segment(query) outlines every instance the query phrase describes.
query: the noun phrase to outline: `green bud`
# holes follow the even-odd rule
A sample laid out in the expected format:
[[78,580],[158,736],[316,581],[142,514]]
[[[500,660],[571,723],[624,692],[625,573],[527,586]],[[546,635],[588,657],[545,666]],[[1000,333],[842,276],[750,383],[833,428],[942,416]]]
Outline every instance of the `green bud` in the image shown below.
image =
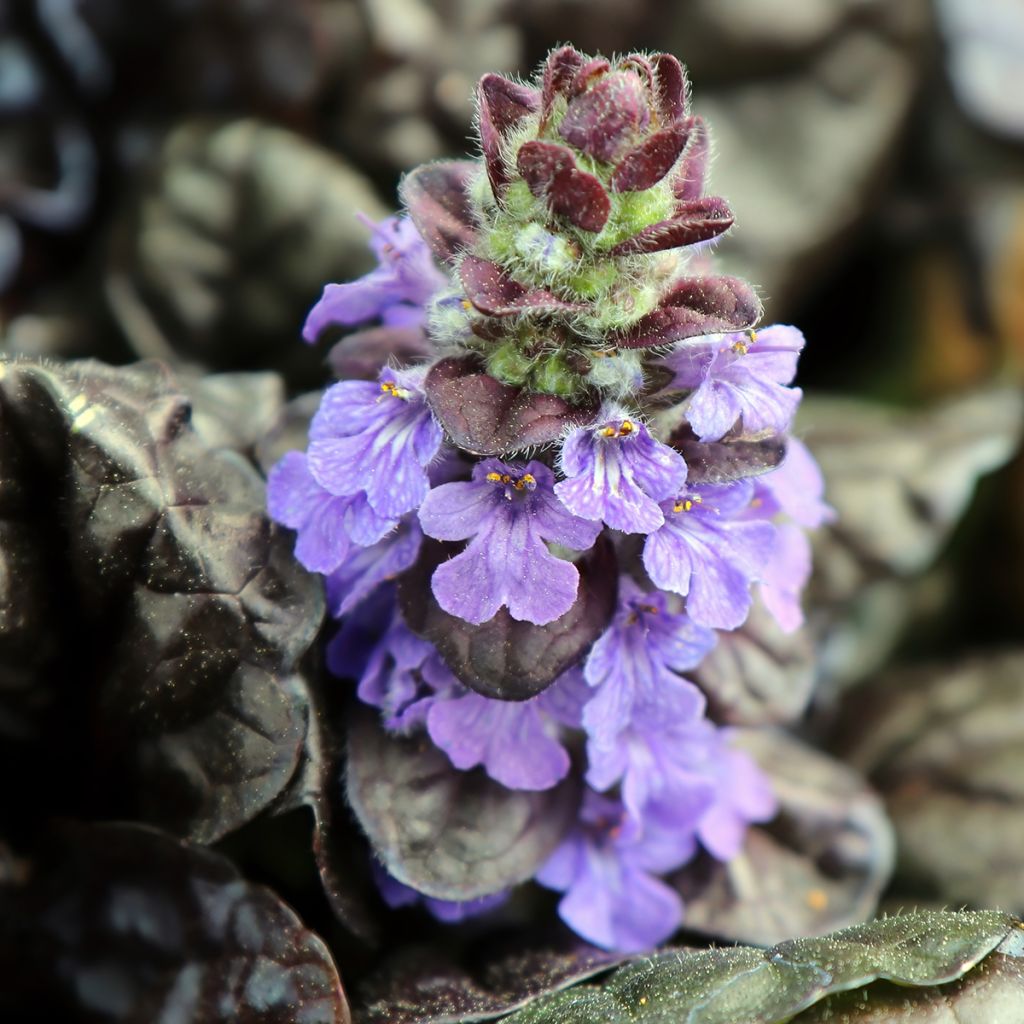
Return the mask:
[[513,342],[506,342],[491,352],[487,359],[487,371],[491,376],[505,384],[519,386],[525,384],[530,374],[533,364],[533,360],[523,354]]
[[561,353],[556,353],[545,358],[539,363],[534,370],[531,382],[537,391],[565,398],[571,397],[579,390],[580,377],[570,369]]

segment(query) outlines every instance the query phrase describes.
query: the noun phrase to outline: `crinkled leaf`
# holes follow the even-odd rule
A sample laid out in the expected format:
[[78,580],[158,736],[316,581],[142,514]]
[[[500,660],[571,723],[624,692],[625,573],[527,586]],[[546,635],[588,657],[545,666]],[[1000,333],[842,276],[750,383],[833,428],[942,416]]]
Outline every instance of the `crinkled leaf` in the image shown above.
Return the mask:
[[670,171],[686,145],[688,132],[685,125],[676,125],[652,134],[643,143],[626,153],[615,169],[610,179],[610,187],[613,192],[627,192],[644,190],[656,184]]
[[275,372],[206,374],[192,378],[182,375],[181,382],[191,401],[191,424],[204,443],[211,448],[233,449],[244,452],[251,452],[276,424],[283,413],[285,396],[283,380]]
[[471,900],[528,880],[554,850],[575,816],[579,796],[575,782],[568,780],[545,792],[511,791],[490,779],[480,770],[465,772],[454,769],[448,757],[423,734],[407,738],[387,734],[374,713],[353,714],[349,725],[346,779],[347,798],[376,853],[392,876],[426,894],[445,900]]
[[[648,123],[650,113],[643,83],[636,74],[626,71],[613,71],[604,74],[583,93],[570,101],[567,111],[559,125],[558,132],[565,141],[593,157],[606,162],[616,160]],[[585,66],[577,75],[576,80],[587,76]]]
[[565,218],[580,229],[596,233],[604,227],[611,210],[611,202],[600,180],[593,175],[579,169],[572,152],[568,147],[541,140],[531,140],[521,146],[517,156],[517,169],[535,196],[546,199],[552,212]]
[[[564,951],[548,948],[524,948],[514,952],[497,952],[488,944],[478,944],[471,951],[470,965],[460,966],[433,947],[416,947],[401,952],[360,987],[356,1018],[364,1024],[460,1024],[464,1022],[489,1020],[505,1015],[547,993],[557,991],[609,970],[629,957],[582,945]],[[516,945],[524,939],[515,935]]]
[[[920,912],[887,918],[821,938],[785,941],[769,949],[738,948],[662,952],[619,968],[602,987],[584,986],[540,1000],[508,1019],[510,1024],[750,1024],[784,1024],[789,1021],[899,1021],[911,1024],[953,1019],[990,1024],[1012,1024],[1024,1002],[1021,924],[1008,915],[990,911],[974,913]],[[890,992],[889,985],[867,987],[881,978],[899,983],[902,994],[901,1016],[873,1016],[875,991]],[[980,999],[971,999],[971,977],[991,962],[1003,985],[979,985]],[[828,1016],[823,997],[856,989],[857,993],[835,1004],[851,1010],[850,1016]],[[952,1007],[953,1017],[918,1016],[911,1010],[919,999],[923,1007],[931,1001]],[[817,1004],[822,1008],[805,1015],[800,1012]]]
[[155,830],[135,825],[66,826],[24,886],[9,895],[0,950],[0,965],[5,982],[0,993],[0,1015],[6,1019],[115,1021],[130,1024],[179,1021],[269,1023],[348,1024],[349,1012],[336,969],[325,944],[269,889],[245,881],[230,862],[218,854],[183,843]]
[[449,555],[452,547],[429,541],[424,544],[418,564],[401,579],[399,590],[403,611],[409,626],[434,644],[448,665],[463,683],[485,696],[505,700],[525,700],[542,691],[577,660],[604,630],[614,611],[617,592],[614,548],[604,538],[577,564],[581,578],[576,602],[568,612],[544,626],[513,619],[504,607],[488,622],[476,626],[442,610],[430,590],[430,578],[436,566]]
[[418,167],[403,177],[400,189],[400,196],[414,224],[439,261],[451,265],[464,252],[472,248],[476,237],[477,227],[468,196],[468,188],[479,167],[472,161],[442,161]]
[[168,134],[144,191],[128,190],[127,216],[120,218],[113,239],[105,292],[120,326],[138,355],[225,369],[280,370],[291,380],[312,384],[322,377],[319,354],[294,341],[304,317],[327,281],[345,281],[371,268],[366,227],[353,216],[357,210],[376,220],[388,215],[368,180],[337,157],[293,133],[249,118],[221,123],[188,120]]
[[895,829],[899,852],[897,870],[907,888],[957,904],[1000,906],[1016,910],[1024,907],[1021,880],[1024,876],[1024,652],[1018,650],[966,660],[956,666],[936,665],[886,675],[851,695],[842,715],[844,755],[867,774],[882,793]]
[[459,269],[459,275],[467,297],[478,310],[490,316],[507,316],[530,312],[565,312],[581,308],[559,298],[552,293],[542,289],[528,288],[516,281],[496,263],[469,255],[462,262]]
[[683,279],[663,298],[659,307],[639,320],[636,324],[614,339],[615,345],[622,348],[641,348],[661,345],[699,335],[740,330],[754,324],[761,316],[761,304],[750,285],[738,278],[722,276]]
[[716,720],[735,725],[755,726],[781,724],[794,721],[803,713],[812,694],[816,675],[814,652],[810,636],[806,630],[785,633],[757,597],[745,622],[733,631],[719,633],[717,643],[691,675],[705,693]]
[[211,446],[190,424],[190,402],[167,373],[151,363],[117,370],[93,362],[52,368],[26,362],[4,364],[0,388],[5,447],[20,447],[32,473],[25,486],[46,500],[47,568],[57,571],[51,622],[69,638],[50,671],[61,682],[63,697],[91,722],[77,730],[74,742],[94,745],[65,779],[115,801],[99,808],[128,810],[198,840],[210,841],[243,824],[281,795],[296,770],[305,731],[307,697],[296,667],[315,637],[323,610],[318,586],[293,563],[289,541],[265,518],[263,483],[251,465],[231,450]]
[[399,364],[407,364],[428,357],[433,353],[421,328],[404,328],[387,326],[372,328],[348,334],[333,346],[326,357],[332,373],[339,379],[353,379],[376,380],[382,367],[392,361]]
[[480,455],[503,455],[556,440],[572,425],[589,420],[597,412],[593,404],[573,405],[557,396],[533,392],[501,383],[484,372],[479,362],[473,357],[450,357],[437,362],[426,376],[425,389],[432,410],[453,442],[464,450]]
[[862,921],[872,913],[892,871],[894,850],[892,831],[880,800],[851,768],[780,732],[765,729],[739,731],[740,746],[754,756],[771,781],[780,807],[778,815],[769,825],[750,828],[741,854],[724,864],[706,857],[679,872],[674,880],[686,903],[686,928],[723,939],[767,944],[788,937],[821,934],[836,927]]
[[585,61],[584,56],[572,46],[565,46],[550,52],[546,61],[543,75],[542,94],[542,123],[546,122],[551,112],[556,94],[568,95],[572,84]]
[[675,197],[683,203],[688,203],[700,198],[703,192],[710,152],[710,144],[708,130],[703,118],[697,116],[692,119],[687,147],[672,177],[672,186]]
[[744,436],[726,437],[719,441],[701,442],[687,425],[673,434],[670,442],[683,456],[688,467],[687,482],[693,484],[723,484],[769,472],[780,465],[786,453],[786,438],[779,436],[757,437]]

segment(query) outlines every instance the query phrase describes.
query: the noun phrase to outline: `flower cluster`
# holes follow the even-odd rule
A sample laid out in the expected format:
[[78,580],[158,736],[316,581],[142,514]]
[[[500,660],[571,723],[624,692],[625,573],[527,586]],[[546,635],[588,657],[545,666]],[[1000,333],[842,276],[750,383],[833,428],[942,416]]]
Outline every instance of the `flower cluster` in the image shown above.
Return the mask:
[[[486,74],[478,89],[481,162],[441,162],[417,168],[402,183],[406,213],[373,228],[379,268],[357,282],[328,286],[309,316],[303,336],[313,342],[325,325],[377,322],[378,379],[345,379],[328,388],[310,428],[308,451],[289,453],[269,474],[269,512],[297,533],[296,558],[326,578],[329,607],[342,622],[327,659],[337,674],[356,678],[359,699],[379,709],[387,730],[425,733],[459,770],[480,769],[506,788],[542,792],[581,772],[585,789],[576,823],[535,879],[563,894],[559,913],[582,937],[606,948],[642,950],[670,937],[684,919],[680,897],[666,879],[702,850],[724,861],[738,854],[748,823],[769,820],[775,805],[768,781],[708,716],[703,693],[687,678],[724,632],[744,623],[756,593],[785,630],[801,624],[799,594],[811,568],[804,529],[828,517],[817,466],[799,442],[786,436],[802,392],[791,386],[804,337],[790,325],[754,329],[761,306],[747,283],[712,272],[705,244],[733,222],[724,200],[704,195],[709,135],[691,111],[687,79],[675,57],[632,54],[614,63],[566,47],[552,53],[532,86]],[[525,674],[495,654],[514,626],[519,642],[545,652]],[[432,899],[428,908],[448,921],[494,905],[502,893],[465,907]],[[394,906],[420,897],[385,874],[381,891]]]

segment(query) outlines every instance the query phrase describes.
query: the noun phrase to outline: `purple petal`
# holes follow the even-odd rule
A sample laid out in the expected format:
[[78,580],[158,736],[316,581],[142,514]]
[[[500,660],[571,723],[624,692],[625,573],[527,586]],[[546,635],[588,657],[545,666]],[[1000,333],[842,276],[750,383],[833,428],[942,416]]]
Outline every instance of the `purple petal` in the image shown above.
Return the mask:
[[544,790],[553,787],[568,774],[570,763],[568,754],[551,734],[551,726],[546,724],[536,699],[524,702],[492,700],[475,693],[469,693],[456,698],[433,703],[427,715],[427,728],[433,742],[446,752],[456,768],[467,770],[481,765],[492,778],[511,789]]
[[314,512],[325,490],[317,483],[309,471],[305,453],[292,451],[285,454],[270,470],[267,481],[267,506],[270,517],[285,526],[296,530],[304,526]]
[[776,527],[776,540],[774,548],[762,574],[763,578],[760,593],[765,606],[784,632],[791,633],[803,624],[804,618],[800,600],[801,593],[810,576],[812,563],[810,543],[801,529],[787,522]]
[[777,810],[777,803],[769,781],[762,771],[747,754],[724,744],[718,759],[718,793],[715,801],[702,817],[698,827],[698,835],[702,844],[716,858],[723,861],[731,860],[740,852],[749,824],[771,820]]
[[759,488],[770,501],[769,506],[772,510],[779,509],[799,524],[808,528],[815,528],[835,518],[835,511],[823,500],[824,478],[813,456],[804,444],[796,438],[790,438],[785,459],[779,468],[759,480]]

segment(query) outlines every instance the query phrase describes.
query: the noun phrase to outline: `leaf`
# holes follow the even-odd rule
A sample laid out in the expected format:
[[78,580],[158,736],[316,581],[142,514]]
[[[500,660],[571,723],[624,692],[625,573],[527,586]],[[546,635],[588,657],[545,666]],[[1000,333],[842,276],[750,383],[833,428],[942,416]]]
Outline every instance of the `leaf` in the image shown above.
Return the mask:
[[323,612],[319,586],[293,562],[290,541],[265,518],[263,481],[235,451],[211,447],[189,424],[191,404],[167,372],[152,363],[117,370],[94,362],[47,368],[27,361],[4,364],[0,395],[5,446],[19,446],[33,474],[24,482],[48,510],[43,534],[54,595],[49,626],[29,636],[38,643],[55,627],[66,639],[49,671],[60,684],[62,738],[50,737],[60,756],[48,759],[52,785],[66,790],[61,805],[80,787],[102,797],[92,813],[135,813],[199,841],[211,841],[242,825],[280,796],[296,771],[305,733],[308,698],[296,667],[315,638]]
[[688,136],[687,125],[678,124],[652,134],[644,142],[627,152],[615,169],[610,178],[610,187],[613,192],[627,192],[644,190],[652,187],[670,171],[686,145]]
[[707,696],[711,712],[716,721],[743,726],[777,725],[795,721],[805,710],[814,688],[816,663],[810,637],[806,629],[785,633],[757,597],[745,622],[735,630],[719,634],[717,643],[691,675]]
[[[994,1015],[984,1015],[986,1003],[973,1006],[983,1014],[955,1019],[984,1021],[988,1024],[1013,1024],[1024,1001],[1024,973],[1021,968],[1021,924],[1008,915],[992,911],[975,913],[919,912],[880,920],[820,938],[785,941],[769,949],[736,948],[662,952],[621,967],[600,987],[585,985],[541,999],[508,1018],[508,1024],[724,1024],[783,1024],[788,1021],[887,1021],[926,1022],[950,1017],[872,1016],[875,990],[892,991],[888,986],[863,988],[882,978],[899,983],[904,1015],[913,1001],[938,1000],[969,1005],[963,995],[976,986]],[[848,1017],[829,1017],[825,1009],[838,1005],[857,1009]],[[824,996],[859,989],[848,999],[822,1003]],[[816,1003],[821,1011],[796,1016]],[[932,986],[917,993],[907,986]],[[986,977],[996,981],[986,989]]]
[[873,911],[893,869],[893,834],[879,799],[852,769],[779,731],[759,729],[738,732],[739,746],[752,755],[771,780],[780,810],[771,824],[750,828],[742,853],[725,865],[707,856],[673,876],[686,905],[685,926],[691,930],[727,940],[769,944],[787,937],[822,934],[830,929],[865,920]]
[[502,153],[502,146],[507,135],[538,109],[540,98],[536,90],[516,83],[500,75],[489,73],[480,78],[477,89],[477,107],[479,114],[479,134],[490,183],[495,197],[500,199],[509,182],[508,169]]
[[476,239],[477,227],[468,196],[468,188],[478,169],[476,163],[469,161],[443,161],[417,167],[403,178],[400,188],[400,196],[417,230],[430,247],[435,257],[444,264],[452,265],[463,252],[471,249]]
[[579,169],[572,151],[569,147],[541,140],[530,140],[521,146],[517,155],[517,169],[534,196],[547,200],[552,213],[562,216],[577,227],[588,232],[600,232],[607,221],[611,210],[611,202],[600,180],[593,175]]
[[710,276],[697,278],[685,278],[677,282],[655,310],[643,317],[625,332],[612,338],[616,347],[632,349],[657,346],[699,335],[741,330],[756,323],[761,314],[761,304],[750,285],[738,278],[722,276]]
[[580,305],[566,302],[547,290],[528,288],[513,279],[496,263],[473,256],[467,256],[462,260],[459,270],[460,279],[468,299],[480,311],[490,316],[507,316],[525,313],[570,312],[581,309]]
[[593,550],[577,563],[580,579],[577,601],[563,616],[544,626],[513,619],[504,608],[484,624],[474,625],[442,610],[433,595],[429,581],[434,569],[448,554],[451,548],[433,541],[425,541],[418,564],[400,580],[399,595],[405,620],[411,628],[433,643],[461,682],[487,697],[505,700],[525,700],[543,691],[563,672],[578,661],[582,653],[596,640],[612,617],[618,592],[614,548],[606,539],[600,539]]
[[341,159],[293,133],[252,119],[218,122],[187,120],[169,133],[143,190],[132,190],[113,237],[104,290],[119,324],[138,356],[230,370],[279,370],[292,382],[312,387],[322,379],[321,355],[298,341],[301,322],[327,282],[349,280],[373,266],[367,228],[354,217],[357,210],[377,221],[387,215],[369,182]]
[[1024,403],[1019,391],[994,389],[963,396],[924,412],[898,411],[858,400],[814,399],[805,402],[796,426],[820,464],[826,480],[826,497],[838,512],[835,526],[827,534],[850,552],[863,567],[862,576],[880,572],[904,576],[921,571],[933,561],[967,507],[979,477],[1002,465],[1014,452],[1020,440]]
[[21,889],[6,893],[5,942],[0,941],[0,966],[6,981],[0,993],[0,1015],[5,1019],[98,1020],[138,1024],[175,1021],[231,1022],[347,1024],[350,1012],[328,949],[270,889],[244,881],[230,862],[218,854],[182,843],[155,830],[133,825],[67,826]]
[[[566,950],[547,948],[519,948],[518,952],[495,951],[492,944],[477,942],[470,949],[470,966],[459,965],[433,947],[414,947],[401,952],[360,986],[356,1011],[360,1024],[459,1024],[463,1022],[488,1020],[505,1015],[547,993],[557,991],[609,970],[629,957],[582,945]],[[526,937],[508,936],[502,946],[524,946]]]
[[530,879],[556,847],[575,816],[579,797],[576,787],[570,780],[542,793],[510,790],[489,779],[481,770],[463,772],[454,768],[446,755],[425,736],[402,738],[385,733],[374,713],[353,714],[349,725],[346,782],[348,801],[390,875],[424,893],[441,899],[465,901],[486,895]]
[[687,484],[722,484],[769,472],[781,464],[786,454],[786,439],[780,436],[757,438],[745,436],[723,438],[719,441],[703,442],[697,439],[687,424],[672,435],[669,443],[682,454],[688,466]]
[[584,403],[574,405],[554,395],[537,393],[503,384],[484,372],[475,357],[448,357],[434,364],[425,379],[425,391],[432,410],[449,436],[458,447],[477,455],[504,455],[556,440],[571,426],[591,419],[597,413],[596,405]]
[[844,756],[869,776],[882,794],[896,832],[899,853],[898,871],[905,888],[957,904],[1002,906],[1012,910],[1024,907],[1024,736],[1024,655],[1020,649],[965,660],[955,665],[940,664],[887,674],[851,695],[841,719],[844,729],[841,739]]

